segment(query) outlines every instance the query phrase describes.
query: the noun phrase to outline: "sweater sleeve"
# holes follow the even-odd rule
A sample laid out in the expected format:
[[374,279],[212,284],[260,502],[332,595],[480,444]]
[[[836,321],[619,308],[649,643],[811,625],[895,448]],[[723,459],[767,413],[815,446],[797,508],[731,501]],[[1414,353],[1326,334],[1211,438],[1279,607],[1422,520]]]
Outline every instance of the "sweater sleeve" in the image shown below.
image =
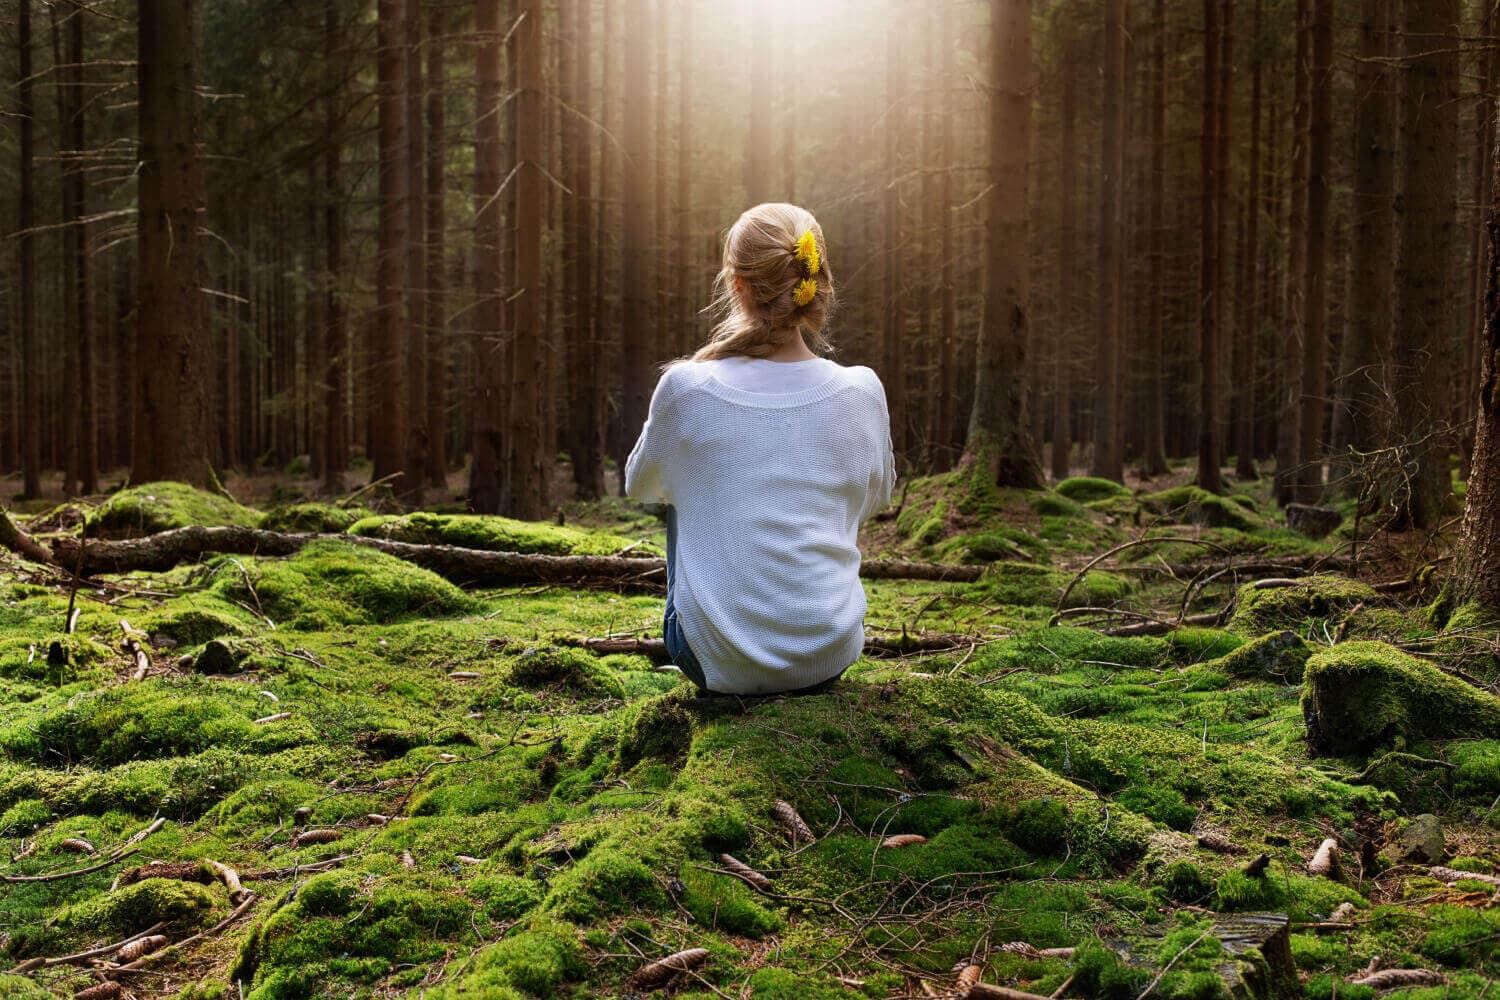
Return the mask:
[[659,380],[651,398],[647,419],[639,438],[628,458],[625,473],[625,492],[627,496],[647,502],[672,502],[666,472],[666,457],[677,442],[672,430],[668,408],[673,394],[670,369]]
[[876,432],[877,438],[883,440],[880,459],[873,467],[869,494],[860,518],[862,523],[889,504],[896,479],[889,412],[883,385],[872,371],[870,376],[878,401],[879,426]]

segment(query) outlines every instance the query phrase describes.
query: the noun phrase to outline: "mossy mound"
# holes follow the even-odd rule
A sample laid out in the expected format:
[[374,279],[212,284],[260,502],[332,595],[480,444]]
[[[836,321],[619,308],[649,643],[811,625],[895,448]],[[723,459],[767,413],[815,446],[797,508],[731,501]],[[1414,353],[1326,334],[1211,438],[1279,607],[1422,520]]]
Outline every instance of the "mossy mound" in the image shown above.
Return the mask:
[[166,604],[158,610],[135,621],[136,626],[151,635],[153,640],[159,644],[165,639],[174,645],[185,648],[198,646],[215,639],[244,636],[250,631],[246,611],[212,596],[200,594]]
[[1315,653],[1307,662],[1302,707],[1308,728],[1308,746],[1317,753],[1334,756],[1364,753],[1386,744],[1467,736],[1492,738],[1500,736],[1500,699],[1447,674],[1428,663],[1380,642],[1349,642]]
[[0,633],[0,677],[44,683],[52,687],[59,687],[87,679],[103,679],[108,664],[116,655],[113,650],[88,636],[56,632],[42,635],[12,634]]
[[222,495],[211,493],[178,482],[153,482],[118,491],[87,517],[87,532],[90,537],[117,539],[137,537],[190,525],[256,527],[262,518],[258,512]]
[[307,630],[343,625],[392,622],[417,615],[433,617],[463,612],[473,604],[459,588],[436,574],[373,549],[326,539],[304,547],[286,560],[261,559],[246,565],[251,584],[238,572],[220,574],[214,590],[247,606],[256,607],[276,623]]
[[1229,624],[1230,630],[1245,636],[1259,635],[1276,630],[1302,630],[1317,621],[1328,622],[1348,613],[1358,605],[1380,602],[1377,593],[1368,585],[1333,575],[1314,575],[1298,581],[1291,586],[1262,587],[1246,584],[1237,594],[1234,613]]
[[1094,477],[1073,477],[1058,482],[1054,488],[1057,493],[1078,503],[1084,503],[1130,496],[1130,490],[1124,486],[1111,480]]
[[1187,485],[1143,496],[1140,501],[1147,509],[1173,521],[1205,525],[1209,527],[1234,529],[1243,532],[1258,532],[1268,525],[1242,502],[1241,498],[1219,496],[1197,486]]
[[117,890],[88,899],[61,911],[58,917],[59,925],[117,938],[141,932],[159,922],[187,926],[199,925],[214,906],[214,896],[207,888],[194,882],[171,879],[149,878]]
[[438,514],[419,512],[402,516],[376,516],[364,518],[348,528],[350,534],[420,544],[441,544],[481,550],[558,555],[612,555],[629,547],[633,553],[659,556],[664,553],[654,547],[622,536],[584,531],[573,528],[514,520],[496,516]]
[[[1075,574],[1030,563],[1006,561],[995,563],[971,589],[973,594],[980,599],[999,604],[1055,606]],[[1127,597],[1133,589],[1131,583],[1122,577],[1102,570],[1091,570],[1073,587],[1063,607],[1081,607],[1113,604]]]
[[938,557],[945,560],[952,559],[965,563],[988,563],[1006,560],[1033,560],[1046,561],[1048,554],[1048,546],[1038,538],[1017,529],[998,528],[994,530],[952,537],[943,541],[937,551]]
[[1283,683],[1301,683],[1306,661],[1312,654],[1312,650],[1295,632],[1284,630],[1252,639],[1217,660],[1217,668],[1231,676],[1273,679]]
[[562,693],[575,697],[623,698],[624,691],[619,677],[596,657],[582,650],[564,647],[528,648],[513,660],[503,674],[504,680],[511,685],[532,690],[544,690]]
[[363,507],[348,508],[328,503],[306,502],[273,508],[265,514],[260,526],[268,530],[297,533],[340,533],[348,531],[356,522],[374,516],[373,512]]
[[1201,662],[1226,656],[1244,644],[1244,639],[1232,633],[1214,628],[1187,627],[1170,631],[1164,638],[1178,652],[1178,658],[1186,662]]

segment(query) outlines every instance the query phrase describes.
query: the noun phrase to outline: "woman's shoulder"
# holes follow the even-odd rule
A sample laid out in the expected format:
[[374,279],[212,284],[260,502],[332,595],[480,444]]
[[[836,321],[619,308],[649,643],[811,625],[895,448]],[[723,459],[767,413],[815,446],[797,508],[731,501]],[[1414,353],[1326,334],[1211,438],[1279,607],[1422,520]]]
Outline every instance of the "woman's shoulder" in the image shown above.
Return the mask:
[[881,380],[873,368],[863,365],[843,365],[835,363],[842,376],[852,385],[878,397],[882,402],[885,398],[885,390]]

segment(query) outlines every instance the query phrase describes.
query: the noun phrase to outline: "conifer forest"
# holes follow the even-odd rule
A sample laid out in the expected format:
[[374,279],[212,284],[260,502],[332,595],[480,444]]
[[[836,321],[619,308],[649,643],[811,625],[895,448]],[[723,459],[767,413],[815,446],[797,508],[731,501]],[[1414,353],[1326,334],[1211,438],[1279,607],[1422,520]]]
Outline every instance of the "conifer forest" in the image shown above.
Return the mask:
[[[911,1000],[1500,1000],[1500,0],[0,0],[0,998]],[[786,202],[812,211],[796,303],[837,290],[824,333],[839,365],[871,367],[884,386],[896,485],[847,545],[866,600],[863,652],[836,683],[809,693],[733,696],[699,690],[664,627],[674,510],[627,496],[627,468],[665,366],[709,340],[730,226],[752,205]],[[719,298],[747,295],[743,268]]]

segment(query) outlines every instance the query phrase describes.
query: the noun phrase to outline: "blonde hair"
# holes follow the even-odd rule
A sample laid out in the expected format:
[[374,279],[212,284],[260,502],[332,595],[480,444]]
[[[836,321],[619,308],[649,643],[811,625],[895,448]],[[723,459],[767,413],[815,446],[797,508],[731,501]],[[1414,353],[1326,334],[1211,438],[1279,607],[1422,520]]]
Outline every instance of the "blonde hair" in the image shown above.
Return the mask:
[[[707,341],[691,358],[699,362],[734,356],[766,357],[787,343],[791,336],[800,333],[811,350],[826,354],[832,348],[822,332],[835,300],[834,284],[822,231],[813,215],[805,209],[788,203],[763,203],[744,212],[729,230],[725,240],[722,268],[716,278],[710,310],[720,317]],[[810,254],[806,251],[805,235],[810,232],[817,252]],[[807,282],[816,283],[811,299],[807,298]]]

